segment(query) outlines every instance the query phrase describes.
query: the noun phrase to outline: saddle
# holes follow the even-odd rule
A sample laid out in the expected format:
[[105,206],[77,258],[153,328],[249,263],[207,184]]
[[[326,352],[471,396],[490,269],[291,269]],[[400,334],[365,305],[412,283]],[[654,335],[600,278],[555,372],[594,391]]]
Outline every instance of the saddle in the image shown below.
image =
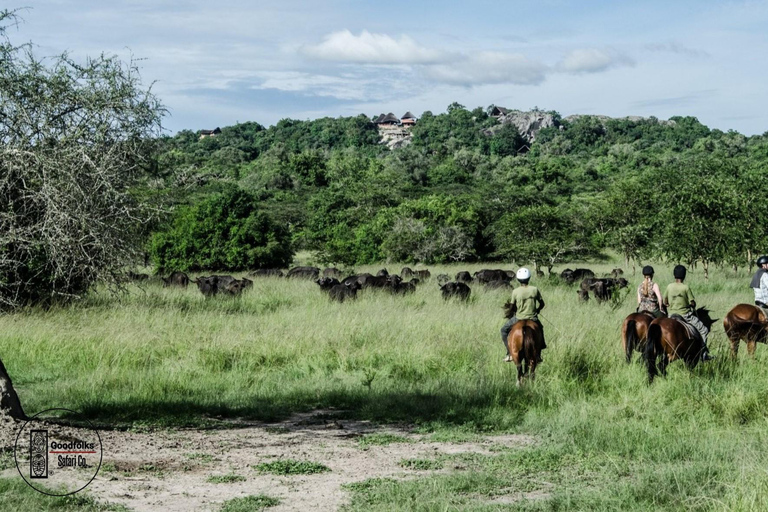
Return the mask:
[[678,321],[685,329],[689,339],[696,340],[703,342],[701,335],[697,329],[689,323],[681,316],[676,314],[673,314],[669,317]]

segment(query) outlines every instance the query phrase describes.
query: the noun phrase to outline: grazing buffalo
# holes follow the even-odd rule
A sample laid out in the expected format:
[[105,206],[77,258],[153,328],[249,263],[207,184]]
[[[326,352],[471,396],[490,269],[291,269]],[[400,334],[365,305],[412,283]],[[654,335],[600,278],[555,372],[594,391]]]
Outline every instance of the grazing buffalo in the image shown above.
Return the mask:
[[417,278],[412,278],[409,282],[409,283],[415,285],[413,286],[417,286],[422,282]]
[[[385,287],[390,280],[389,276],[372,276],[369,274],[362,276],[357,280],[362,286],[362,288],[381,288]],[[392,276],[398,278],[399,280],[399,276]]]
[[588,277],[583,279],[580,285],[579,296],[582,300],[588,300],[588,292],[592,291],[596,299],[600,302],[608,300],[612,297],[613,290],[620,288],[624,288],[628,285],[628,281],[623,278],[600,278]]
[[343,284],[339,284],[332,287],[328,292],[331,299],[339,302],[343,302],[346,300],[356,300],[357,292],[362,286],[357,282],[354,282],[348,286]]
[[220,292],[232,296],[239,296],[244,290],[248,288],[246,280],[234,280],[220,287]]
[[399,279],[399,275],[397,280],[390,280],[385,287],[385,291],[386,290],[393,294],[399,295],[403,295],[415,292],[416,288],[415,284],[411,281],[412,282],[403,282]]
[[341,280],[341,284],[348,286],[358,281],[361,276],[357,275],[351,275]]
[[484,284],[494,281],[505,281],[510,279],[506,272],[503,270],[495,269],[497,270],[484,269],[474,273],[474,277],[477,281]]
[[484,282],[484,287],[489,290],[494,289],[512,289],[513,287],[509,281],[505,280],[497,280],[485,283]]
[[414,277],[415,273],[411,268],[407,267],[403,267],[400,273],[400,277],[404,279],[408,279]]
[[211,276],[209,277],[197,277],[194,281],[197,285],[200,292],[206,297],[210,297],[217,294],[219,290],[218,288],[216,276]]
[[450,282],[441,286],[440,289],[443,299],[448,300],[454,297],[464,301],[469,299],[471,292],[470,288],[466,283]]
[[256,277],[283,277],[284,273],[279,269],[258,269],[248,273],[249,276]]
[[178,286],[187,287],[190,281],[188,275],[183,272],[175,271],[167,278],[162,278],[163,283],[163,287]]
[[341,284],[338,279],[330,277],[324,277],[315,281],[320,287],[324,291],[328,291],[335,286]]
[[323,274],[322,274],[324,278],[332,278],[341,279],[342,275],[340,270],[338,268],[332,267],[330,268],[326,268],[323,270]]
[[299,278],[315,280],[319,278],[320,269],[316,267],[294,267],[288,271],[287,278]]
[[245,277],[240,280],[241,281],[244,283],[244,287],[245,289],[252,288],[253,286],[253,281]]
[[376,276],[381,277],[381,276],[388,277],[389,275],[389,273],[386,268],[379,270],[376,275]]
[[423,281],[424,280],[428,280],[431,278],[431,274],[429,270],[418,270],[416,271],[415,272],[415,277]]
[[456,274],[455,280],[456,282],[469,283],[472,281],[472,277],[470,273],[467,271],[461,271]]
[[445,274],[440,274],[436,276],[436,277],[438,284],[441,286],[446,283],[451,281],[451,279],[449,275]]
[[591,278],[595,277],[594,272],[588,269],[577,269],[575,270],[567,269],[560,273],[561,280],[562,279],[568,284],[572,284],[577,281],[586,278]]
[[614,268],[610,273],[611,276],[615,278],[618,278],[624,274],[624,273],[623,269],[619,268]]

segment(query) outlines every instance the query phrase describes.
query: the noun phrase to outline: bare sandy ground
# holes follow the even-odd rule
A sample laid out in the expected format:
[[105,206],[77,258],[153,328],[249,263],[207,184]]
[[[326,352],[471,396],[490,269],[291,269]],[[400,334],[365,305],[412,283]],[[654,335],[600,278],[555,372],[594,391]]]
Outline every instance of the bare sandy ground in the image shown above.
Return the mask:
[[[414,434],[409,427],[380,427],[369,423],[334,419],[330,411],[316,411],[309,414],[300,414],[278,424],[226,422],[228,428],[207,430],[171,430],[147,432],[100,431],[104,452],[102,469],[86,490],[99,501],[122,504],[135,511],[218,511],[225,500],[251,495],[265,494],[279,498],[281,503],[271,511],[336,510],[347,502],[348,495],[341,485],[376,477],[409,478],[430,473],[402,468],[398,463],[403,459],[432,459],[443,454],[470,453],[493,454],[497,449],[525,446],[535,442],[532,437],[519,435],[487,436],[478,442],[462,443],[435,442],[422,435]],[[281,459],[292,459],[322,463],[330,468],[330,472],[308,475],[277,476],[258,472],[253,466]],[[361,448],[360,440],[365,434],[398,434],[409,441]],[[211,483],[206,480],[215,475],[238,475],[246,480],[232,483]],[[7,447],[9,423],[0,424],[0,442]],[[14,467],[3,472],[2,476],[20,478]],[[508,494],[501,502],[509,502],[522,497]],[[449,466],[437,471],[447,472],[456,469]]]

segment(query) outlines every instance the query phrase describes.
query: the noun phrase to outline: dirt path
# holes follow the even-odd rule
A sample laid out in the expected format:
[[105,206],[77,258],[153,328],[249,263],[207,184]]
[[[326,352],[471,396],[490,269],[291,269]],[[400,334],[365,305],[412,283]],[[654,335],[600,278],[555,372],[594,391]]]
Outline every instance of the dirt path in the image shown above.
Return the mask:
[[[518,435],[488,436],[480,442],[464,443],[433,442],[404,428],[382,428],[363,422],[336,420],[326,411],[316,411],[310,414],[298,415],[284,422],[269,424],[232,423],[230,429],[208,430],[178,430],[143,433],[116,431],[101,431],[104,453],[102,470],[86,490],[99,500],[125,505],[134,511],[217,511],[227,499],[264,493],[281,499],[281,504],[269,510],[280,511],[307,510],[336,510],[347,501],[347,494],[341,485],[377,477],[412,477],[422,472],[404,469],[398,464],[402,459],[421,458],[432,459],[439,455],[468,452],[490,454],[494,448],[522,446],[532,443],[533,438]],[[292,459],[321,463],[330,468],[330,472],[307,475],[277,476],[258,472],[252,466],[281,459]],[[361,447],[360,439],[369,434],[392,434],[410,441]],[[227,483],[210,483],[207,478],[217,475],[236,475],[246,480]],[[11,476],[15,469],[4,472],[3,476]]]

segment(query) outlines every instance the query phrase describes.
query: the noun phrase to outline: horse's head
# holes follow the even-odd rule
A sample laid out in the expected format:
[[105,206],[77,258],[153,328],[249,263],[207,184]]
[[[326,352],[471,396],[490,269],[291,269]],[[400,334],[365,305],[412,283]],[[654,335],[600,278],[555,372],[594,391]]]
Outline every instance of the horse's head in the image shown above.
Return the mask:
[[697,308],[696,315],[708,330],[710,330],[713,324],[719,320],[717,319],[713,319],[710,315],[710,311],[705,307]]

